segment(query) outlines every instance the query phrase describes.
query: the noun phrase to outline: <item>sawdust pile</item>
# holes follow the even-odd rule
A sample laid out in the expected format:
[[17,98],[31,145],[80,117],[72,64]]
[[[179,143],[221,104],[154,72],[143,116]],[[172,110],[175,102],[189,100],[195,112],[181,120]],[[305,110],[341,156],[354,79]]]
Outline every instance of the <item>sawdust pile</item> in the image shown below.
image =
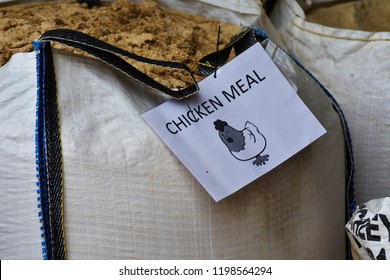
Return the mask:
[[[183,62],[188,65],[193,73],[197,73],[197,61],[202,57],[215,50],[218,26],[221,25],[220,46],[228,43],[231,37],[240,31],[240,27],[227,23],[223,23],[201,17],[159,7],[154,1],[148,0],[138,3],[132,3],[125,0],[120,0],[113,3],[107,3],[89,10],[85,4],[79,4],[74,1],[48,2],[11,5],[0,7],[0,61],[0,66],[6,63],[13,54],[19,52],[28,52],[33,50],[31,42],[41,36],[45,31],[62,28],[73,29],[86,33],[111,44],[139,55],[154,59]],[[177,72],[170,72],[165,69],[132,63],[132,65],[145,72],[153,78],[169,87],[182,87],[189,83],[189,78]],[[195,75],[196,80],[201,80],[200,76]],[[60,48],[64,47],[55,45]]]

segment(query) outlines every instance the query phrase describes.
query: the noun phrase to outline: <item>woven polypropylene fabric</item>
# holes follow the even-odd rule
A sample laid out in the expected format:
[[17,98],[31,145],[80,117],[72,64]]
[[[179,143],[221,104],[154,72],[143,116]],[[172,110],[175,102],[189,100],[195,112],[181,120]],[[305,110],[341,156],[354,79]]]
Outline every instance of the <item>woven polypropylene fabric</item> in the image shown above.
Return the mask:
[[273,10],[271,19],[279,33],[287,50],[307,67],[335,97],[343,109],[349,124],[354,149],[355,161],[356,202],[360,203],[376,198],[388,196],[390,192],[390,169],[388,164],[390,156],[390,77],[390,32],[366,32],[333,28],[311,23],[305,20],[304,12],[295,0],[279,0]]
[[[65,201],[65,221],[69,259],[278,259],[336,259],[345,257],[344,213],[345,199],[345,151],[342,125],[332,103],[318,84],[286,54],[270,43],[266,49],[279,68],[326,129],[327,134],[273,171],[221,202],[215,203],[184,167],[165,146],[141,118],[140,114],[162,102],[163,98],[117,71],[98,61],[54,51],[54,61],[58,87],[58,104],[63,146]],[[8,73],[0,72],[1,130],[1,193],[0,200],[1,258],[41,258],[42,242],[37,203],[34,139],[36,80],[34,54],[29,54],[7,68]]]
[[65,219],[68,259],[244,259],[267,258],[300,259],[332,259],[345,258],[344,210],[345,204],[345,177],[344,140],[341,122],[329,99],[317,83],[286,54],[269,44],[268,51],[277,65],[329,133],[273,171],[221,202],[216,204],[141,118],[140,114],[162,102],[163,98],[101,62],[60,52],[54,52],[54,60],[58,89],[58,99],[63,148],[65,199]]
[[38,217],[39,205],[37,192],[38,188],[36,184],[35,139],[36,99],[37,78],[34,53],[21,53],[13,56],[9,63],[0,68],[0,187],[0,259],[43,259],[42,250],[41,224]]

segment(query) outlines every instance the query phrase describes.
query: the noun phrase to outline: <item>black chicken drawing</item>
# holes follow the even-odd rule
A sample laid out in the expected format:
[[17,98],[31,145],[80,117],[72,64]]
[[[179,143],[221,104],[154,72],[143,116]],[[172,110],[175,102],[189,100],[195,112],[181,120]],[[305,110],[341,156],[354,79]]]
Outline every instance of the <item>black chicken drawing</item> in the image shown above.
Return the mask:
[[241,161],[246,161],[254,159],[253,164],[257,166],[261,165],[265,165],[269,158],[269,154],[261,155],[264,151],[267,145],[267,141],[263,134],[260,133],[258,128],[251,122],[247,121],[243,130],[238,130],[228,125],[227,121],[222,121],[218,119],[214,123],[215,128],[219,133],[219,137],[229,150],[232,155],[237,159]]

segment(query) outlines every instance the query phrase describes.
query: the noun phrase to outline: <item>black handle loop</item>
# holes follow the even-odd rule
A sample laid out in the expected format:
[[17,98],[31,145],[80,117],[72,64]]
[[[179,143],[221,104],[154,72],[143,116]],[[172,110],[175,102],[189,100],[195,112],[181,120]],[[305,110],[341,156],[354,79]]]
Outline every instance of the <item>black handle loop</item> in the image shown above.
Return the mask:
[[[51,41],[60,43],[84,51],[101,60],[148,86],[166,94],[176,99],[183,99],[195,94],[199,91],[198,85],[188,67],[184,64],[177,62],[163,61],[151,59],[139,56],[109,44],[104,42],[84,33],[78,31],[65,29],[58,29],[49,31],[43,34],[39,40],[42,41]],[[185,88],[176,90],[167,87],[151,78],[134,67],[121,58],[120,56],[129,58],[139,62],[167,68],[184,70],[189,73],[194,83]]]
[[232,49],[234,48],[236,55],[238,55],[253,45],[258,42],[255,35],[255,29],[251,28],[247,28],[238,34],[233,37],[230,41],[224,48],[216,52],[214,52],[206,56],[199,60],[198,65],[198,70],[201,75],[207,76],[215,72],[217,69],[225,64],[229,57]]

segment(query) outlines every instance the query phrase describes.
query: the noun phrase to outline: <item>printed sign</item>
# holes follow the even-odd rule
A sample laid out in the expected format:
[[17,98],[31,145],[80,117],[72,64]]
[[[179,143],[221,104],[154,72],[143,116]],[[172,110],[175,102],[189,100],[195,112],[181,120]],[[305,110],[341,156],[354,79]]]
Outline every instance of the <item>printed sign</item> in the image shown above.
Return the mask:
[[184,101],[170,100],[143,114],[142,117],[189,170],[216,201],[220,200],[233,193],[277,166],[324,134],[325,130],[301,100],[277,68],[260,44],[256,44],[219,69],[216,76],[210,75],[199,83],[200,92]]

